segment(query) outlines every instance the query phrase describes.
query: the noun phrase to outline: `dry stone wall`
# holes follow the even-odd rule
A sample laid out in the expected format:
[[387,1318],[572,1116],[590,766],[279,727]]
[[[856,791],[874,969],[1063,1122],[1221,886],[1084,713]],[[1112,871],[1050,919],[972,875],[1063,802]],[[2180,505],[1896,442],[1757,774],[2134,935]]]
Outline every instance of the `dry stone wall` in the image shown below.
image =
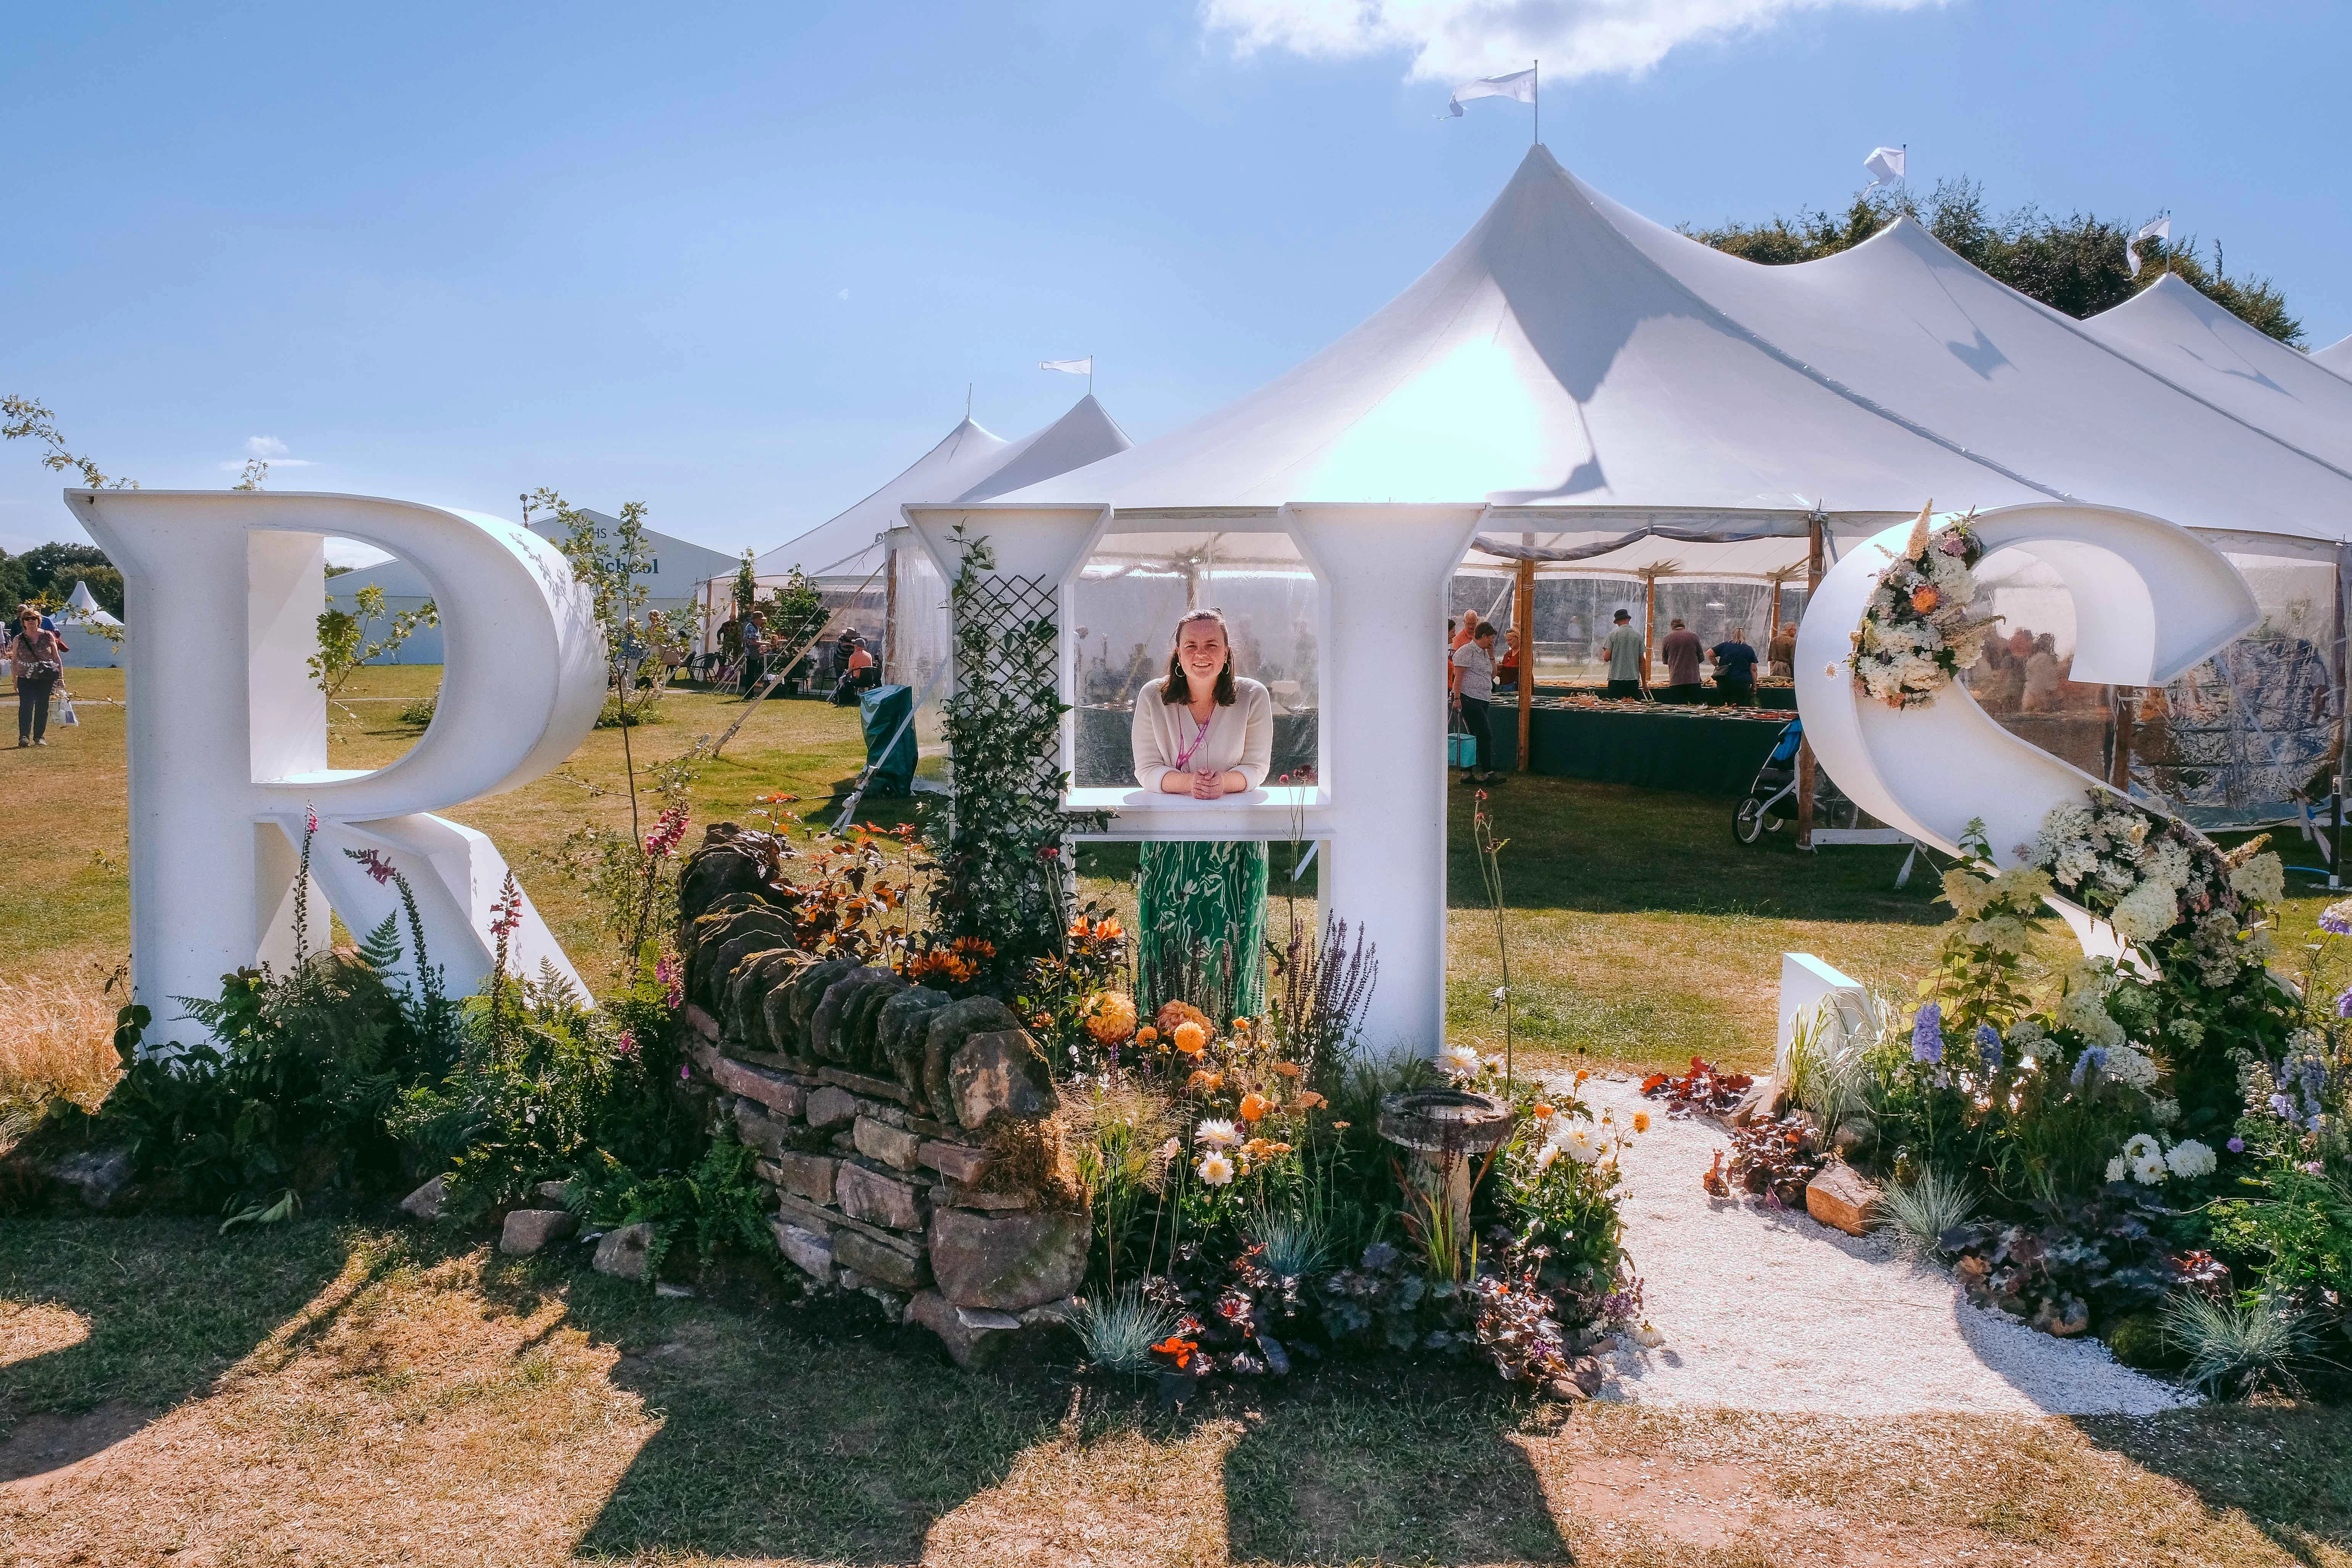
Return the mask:
[[776,1204],[771,1222],[782,1255],[820,1287],[866,1292],[892,1316],[933,1329],[961,1363],[985,1359],[1023,1331],[1059,1321],[1083,1279],[1092,1225],[1062,1147],[1057,1095],[1043,1053],[1004,1004],[990,996],[954,998],[880,968],[816,956],[795,947],[780,845],[770,835],[717,824],[681,871],[679,950],[684,959],[692,1074],[732,1118]]

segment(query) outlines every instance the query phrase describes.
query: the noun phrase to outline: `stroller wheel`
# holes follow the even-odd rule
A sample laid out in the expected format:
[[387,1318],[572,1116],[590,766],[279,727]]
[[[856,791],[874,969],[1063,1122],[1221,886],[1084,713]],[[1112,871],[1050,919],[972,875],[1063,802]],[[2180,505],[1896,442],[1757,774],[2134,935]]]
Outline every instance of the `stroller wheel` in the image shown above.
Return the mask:
[[1765,831],[1765,813],[1763,801],[1752,795],[1743,799],[1736,808],[1733,827],[1734,839],[1741,845],[1754,845]]

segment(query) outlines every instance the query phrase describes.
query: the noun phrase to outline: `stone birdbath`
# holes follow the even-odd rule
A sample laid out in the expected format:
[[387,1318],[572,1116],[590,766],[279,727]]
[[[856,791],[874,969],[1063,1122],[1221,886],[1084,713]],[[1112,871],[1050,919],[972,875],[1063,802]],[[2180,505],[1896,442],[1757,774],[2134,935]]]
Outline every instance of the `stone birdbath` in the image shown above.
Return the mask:
[[1394,1093],[1382,1099],[1377,1127],[1383,1140],[1412,1152],[1424,1192],[1435,1199],[1441,1193],[1456,1226],[1466,1229],[1470,1208],[1473,1165],[1507,1140],[1517,1121],[1511,1104],[1501,1097],[1450,1088],[1434,1088]]

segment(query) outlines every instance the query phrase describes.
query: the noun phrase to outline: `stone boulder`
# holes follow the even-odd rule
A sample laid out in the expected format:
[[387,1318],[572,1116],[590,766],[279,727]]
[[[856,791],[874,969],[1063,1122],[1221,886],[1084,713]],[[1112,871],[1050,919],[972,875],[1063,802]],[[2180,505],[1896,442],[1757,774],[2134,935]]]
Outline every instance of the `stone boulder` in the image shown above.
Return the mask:
[[780,1047],[769,1036],[764,1005],[769,995],[814,959],[794,948],[780,947],[753,953],[737,965],[728,983],[725,1018],[730,1032],[748,1048],[759,1052],[776,1052]]
[[890,1229],[913,1232],[921,1230],[929,1206],[927,1187],[846,1161],[837,1167],[835,1184],[835,1199],[844,1215]]
[[830,960],[809,965],[797,973],[784,994],[789,997],[789,1029],[793,1044],[790,1054],[814,1058],[813,1032],[814,1020],[825,994],[835,983],[861,966],[845,960]]
[[70,1192],[85,1207],[104,1212],[131,1184],[136,1173],[135,1162],[128,1147],[79,1151],[61,1156],[49,1164],[46,1173],[56,1184]]
[[824,993],[811,1017],[808,1037],[810,1053],[819,1059],[856,1067],[850,1042],[841,1026],[859,997],[868,989],[877,985],[902,986],[905,983],[887,969],[862,966],[852,968],[834,981]]
[[1037,1121],[1055,1113],[1059,1099],[1043,1052],[1024,1030],[1017,1028],[971,1034],[951,1058],[948,1073],[955,1119],[968,1131],[981,1130],[999,1111],[1019,1121]]
[[770,1224],[781,1251],[785,1258],[821,1284],[831,1285],[835,1279],[834,1251],[827,1236],[772,1217]]
[[399,1205],[400,1211],[417,1220],[428,1223],[436,1222],[443,1217],[446,1204],[446,1176],[443,1174],[435,1176],[412,1192]]
[[929,1328],[940,1338],[957,1365],[971,1368],[989,1365],[1024,1329],[1021,1318],[986,1309],[957,1308],[935,1289],[917,1292],[908,1302],[904,1321]]
[[998,1214],[942,1207],[932,1214],[929,1231],[930,1266],[941,1294],[955,1306],[1016,1312],[1072,1295],[1083,1279],[1091,1237],[1091,1222],[1084,1213],[1031,1210]]
[[1018,1029],[1021,1022],[1002,1001],[991,996],[975,996],[956,1001],[930,1012],[924,1031],[924,1049],[920,1095],[931,1116],[943,1120],[952,1117],[954,1101],[950,1079],[950,1063],[962,1046],[975,1033]]
[[883,971],[884,978],[863,988],[845,1005],[835,1026],[837,1047],[849,1067],[861,1073],[892,1076],[888,1062],[878,1047],[878,1016],[890,999],[912,988],[908,982],[893,973]]
[[873,1072],[896,1081],[919,1104],[924,1100],[923,1066],[926,1037],[930,1014],[952,1002],[947,994],[919,984],[887,997],[877,1013]]
[[650,1251],[655,1237],[655,1226],[649,1222],[639,1222],[606,1233],[597,1244],[593,1265],[598,1272],[641,1282],[647,1278]]
[[509,1212],[503,1224],[499,1247],[501,1253],[513,1256],[525,1256],[537,1253],[554,1242],[575,1234],[579,1224],[575,1215],[563,1209],[517,1209]]
[[688,921],[709,910],[730,894],[764,898],[772,894],[779,863],[779,847],[772,836],[719,823],[707,829],[704,843],[687,857],[678,879],[678,903],[683,917]]
[[1815,1174],[1805,1188],[1807,1212],[1819,1223],[1857,1237],[1864,1235],[1869,1227],[1883,1196],[1882,1191],[1842,1161],[1832,1161]]

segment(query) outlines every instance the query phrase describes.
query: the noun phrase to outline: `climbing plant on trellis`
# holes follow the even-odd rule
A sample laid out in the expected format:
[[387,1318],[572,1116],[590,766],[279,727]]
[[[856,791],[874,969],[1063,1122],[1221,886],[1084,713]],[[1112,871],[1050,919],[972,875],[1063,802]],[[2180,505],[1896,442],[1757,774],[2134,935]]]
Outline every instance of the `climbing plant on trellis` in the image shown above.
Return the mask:
[[935,845],[940,872],[936,905],[945,935],[985,941],[996,950],[989,966],[1001,975],[1016,974],[1030,958],[1059,950],[1070,900],[1069,869],[1061,839],[1075,827],[1101,826],[1102,814],[1071,814],[1059,805],[1068,779],[1059,764],[1060,701],[1055,586],[1035,578],[1000,575],[985,537],[971,537],[961,524],[953,534],[961,559],[950,597],[957,687],[945,707],[945,731],[953,764],[954,793],[944,832]]

